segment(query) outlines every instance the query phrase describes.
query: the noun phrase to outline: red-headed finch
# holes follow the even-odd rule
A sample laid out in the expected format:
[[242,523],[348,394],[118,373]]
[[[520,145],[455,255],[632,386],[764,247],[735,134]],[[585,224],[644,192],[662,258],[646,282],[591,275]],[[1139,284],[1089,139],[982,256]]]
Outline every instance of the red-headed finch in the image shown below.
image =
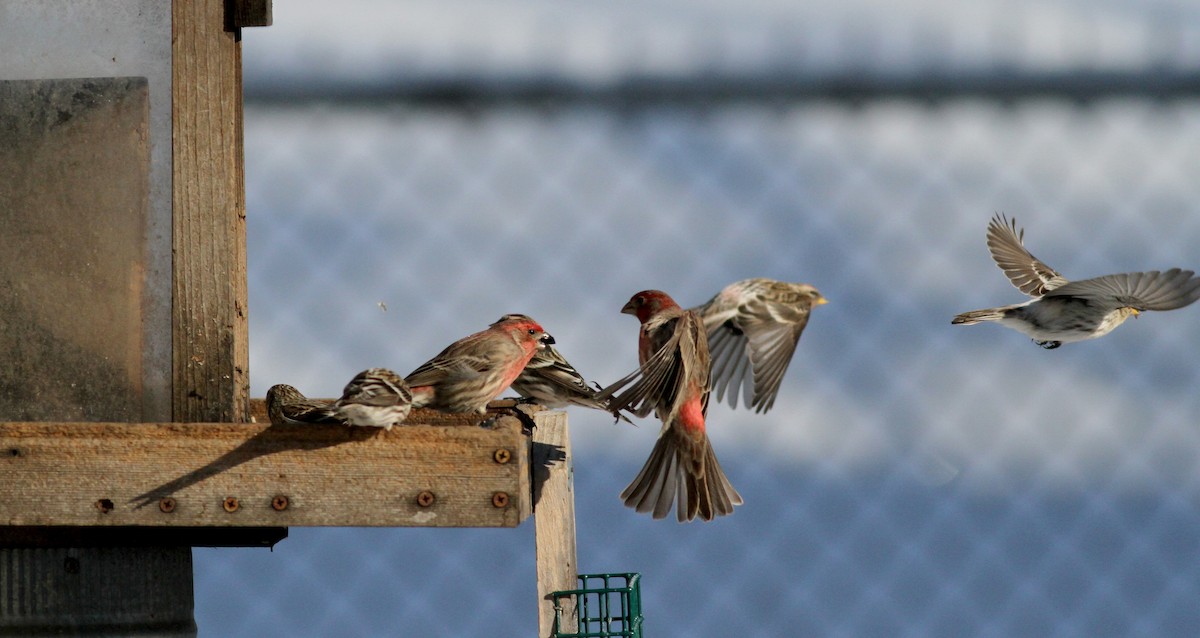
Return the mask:
[[753,278],[731,283],[706,303],[691,310],[699,314],[705,324],[713,365],[712,385],[718,402],[723,401],[728,390],[729,404],[736,408],[739,394],[744,394],[744,404],[759,413],[765,413],[773,407],[782,379],[789,365],[813,307],[828,302],[812,285],[779,281],[763,278]]
[[332,405],[326,401],[309,399],[294,387],[286,384],[278,384],[273,386],[267,391],[265,403],[270,421],[273,425],[305,423],[341,423],[334,413]]
[[346,423],[354,426],[381,427],[388,430],[406,419],[412,407],[412,394],[404,380],[392,370],[384,368],[372,368],[359,373],[345,386],[343,394],[333,405],[337,417]]
[[620,312],[635,315],[641,324],[638,342],[639,369],[600,391],[599,398],[610,399],[611,409],[625,409],[642,418],[653,410],[664,425],[649,458],[636,478],[621,494],[624,503],[640,512],[651,512],[654,518],[664,518],[675,504],[677,521],[686,522],[698,517],[706,521],[718,516],[732,514],[734,506],[744,502],[721,470],[707,435],[705,420],[709,390],[710,360],[705,329],[700,317],[690,310],[684,310],[666,293],[654,289],[636,293]]
[[1025,334],[1046,350],[1056,348],[1062,344],[1100,337],[1110,332],[1130,317],[1147,310],[1163,311],[1184,307],[1200,299],[1200,277],[1194,277],[1194,271],[1173,268],[1169,270],[1113,274],[1085,280],[1069,281],[1030,253],[1023,245],[1023,229],[1018,230],[1015,219],[1010,222],[1005,215],[995,215],[988,225],[987,245],[994,260],[1016,288],[1035,298],[1023,303],[962,313],[952,319],[952,324],[970,325],[991,320]]
[[536,321],[522,315],[512,315],[493,324],[485,330],[460,339],[409,374],[405,379],[412,391],[414,407],[428,407],[451,413],[484,413],[488,403],[506,390],[519,375],[536,352],[556,342]]
[[[568,405],[575,405],[609,412],[621,419],[628,420],[608,407],[608,402],[596,399],[599,389],[590,385],[574,367],[552,346],[537,351],[511,386],[512,390],[521,396],[534,401],[547,408],[562,408]],[[529,318],[523,315],[504,315],[498,322],[516,318]]]

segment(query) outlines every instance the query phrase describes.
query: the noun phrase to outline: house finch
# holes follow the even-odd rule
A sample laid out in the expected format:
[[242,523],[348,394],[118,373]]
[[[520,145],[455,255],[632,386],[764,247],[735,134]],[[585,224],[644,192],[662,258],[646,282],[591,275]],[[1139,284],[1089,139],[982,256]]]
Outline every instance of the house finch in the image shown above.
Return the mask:
[[[537,351],[511,386],[512,390],[521,396],[534,401],[548,408],[561,408],[571,404],[610,412],[620,419],[629,421],[617,412],[610,409],[607,401],[602,401],[596,398],[600,388],[591,386],[573,366],[551,345]],[[497,323],[516,318],[530,319],[523,315],[510,315],[502,316]]]
[[334,404],[335,415],[347,424],[357,426],[380,427],[389,430],[406,419],[412,407],[412,394],[404,380],[392,370],[381,368],[371,368],[358,374],[345,386],[343,394]]
[[744,393],[744,404],[762,414],[772,409],[783,377],[790,363],[813,306],[828,303],[814,287],[806,284],[784,282],[763,278],[754,278],[731,283],[706,303],[693,309],[704,321],[713,362],[713,385],[718,403],[729,390],[729,404],[736,408],[739,394]]
[[677,521],[690,521],[698,515],[704,520],[732,513],[734,506],[743,502],[720,468],[706,433],[705,424],[710,375],[710,360],[704,324],[695,312],[683,309],[665,292],[650,290],[636,293],[622,309],[623,313],[634,314],[641,323],[638,344],[639,369],[601,391],[597,397],[610,400],[612,409],[625,409],[642,418],[652,410],[664,424],[651,455],[636,478],[621,494],[624,503],[640,512],[651,512],[654,518],[665,518],[675,500]]
[[970,325],[985,321],[994,321],[1028,335],[1042,348],[1052,349],[1066,343],[1099,337],[1109,333],[1128,318],[1146,310],[1169,310],[1184,307],[1200,299],[1200,278],[1194,277],[1194,271],[1177,269],[1117,274],[1070,282],[1031,254],[1023,245],[1023,229],[1018,231],[1015,219],[1010,222],[1004,215],[996,215],[988,226],[987,243],[993,259],[1017,288],[1035,298],[1022,304],[966,312],[953,317],[952,324]]
[[270,421],[274,425],[305,423],[337,423],[341,422],[335,415],[330,402],[308,399],[294,387],[286,384],[278,384],[271,387],[266,394],[266,406]]
[[458,340],[408,375],[405,379],[412,391],[414,407],[429,407],[451,413],[485,413],[488,402],[497,397],[515,380],[535,353],[556,342],[538,323],[524,315],[513,315],[501,319],[485,330]]

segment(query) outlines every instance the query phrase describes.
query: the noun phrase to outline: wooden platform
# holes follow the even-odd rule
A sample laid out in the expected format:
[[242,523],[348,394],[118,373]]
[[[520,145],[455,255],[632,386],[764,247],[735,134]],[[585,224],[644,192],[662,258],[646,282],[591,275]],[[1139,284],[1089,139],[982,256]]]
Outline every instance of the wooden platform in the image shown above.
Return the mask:
[[[291,526],[385,526],[516,527],[532,512],[531,439],[514,416],[500,416],[489,429],[479,426],[484,417],[417,410],[406,425],[387,430],[336,425],[271,425],[259,423],[173,423],[163,424],[15,422],[0,423],[0,526],[286,527]],[[533,412],[538,423],[564,418],[563,413]]]

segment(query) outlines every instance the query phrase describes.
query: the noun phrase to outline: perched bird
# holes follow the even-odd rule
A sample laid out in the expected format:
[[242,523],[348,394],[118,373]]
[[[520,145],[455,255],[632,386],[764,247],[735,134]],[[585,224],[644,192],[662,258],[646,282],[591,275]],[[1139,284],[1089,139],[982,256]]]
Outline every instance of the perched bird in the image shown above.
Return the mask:
[[488,402],[504,392],[520,374],[535,353],[556,342],[535,320],[523,315],[509,315],[493,324],[487,329],[460,339],[409,374],[405,379],[412,391],[413,407],[428,407],[451,413],[485,413]]
[[1184,307],[1200,299],[1200,277],[1194,277],[1194,271],[1175,268],[1168,270],[1116,274],[1071,282],[1032,255],[1023,245],[1023,229],[1018,230],[1015,219],[1010,222],[1005,215],[995,215],[988,226],[987,243],[993,259],[1017,288],[1035,298],[1024,303],[961,313],[952,319],[952,324],[970,325],[986,321],[993,321],[1026,334],[1043,348],[1052,349],[1066,343],[1100,337],[1110,332],[1130,317],[1147,310],[1163,311]]
[[266,394],[266,406],[270,421],[274,425],[305,423],[338,423],[342,422],[335,414],[332,406],[329,402],[309,399],[294,387],[286,384],[278,384],[270,387]]
[[412,394],[404,380],[392,370],[384,368],[372,368],[359,373],[345,386],[342,396],[334,404],[335,415],[347,424],[355,426],[380,427],[389,430],[406,419],[412,407]]
[[[607,401],[602,401],[596,398],[600,386],[592,387],[582,376],[553,346],[548,346],[537,351],[511,386],[512,390],[521,396],[534,401],[548,408],[562,408],[568,405],[574,405],[601,410],[612,413],[620,419],[629,421],[618,412],[610,409]],[[526,316],[509,314],[502,317],[496,323],[517,318],[530,319]]]
[[653,410],[664,425],[649,458],[635,479],[621,494],[624,503],[640,512],[651,512],[655,519],[665,517],[675,502],[677,521],[687,522],[698,516],[706,521],[718,516],[732,514],[734,506],[744,502],[721,470],[707,435],[705,419],[709,392],[710,358],[703,322],[695,312],[682,309],[666,292],[647,290],[634,295],[621,312],[635,315],[641,324],[638,343],[639,369],[600,391],[598,398],[611,400],[612,409],[625,409],[642,418]]
[[783,377],[789,365],[813,307],[828,302],[817,289],[808,284],[784,282],[763,278],[753,278],[736,282],[727,286],[705,304],[692,308],[702,319],[706,328],[713,365],[712,385],[719,403],[728,391],[730,405],[736,408],[739,394],[744,394],[744,404],[759,413],[765,413],[773,407]]

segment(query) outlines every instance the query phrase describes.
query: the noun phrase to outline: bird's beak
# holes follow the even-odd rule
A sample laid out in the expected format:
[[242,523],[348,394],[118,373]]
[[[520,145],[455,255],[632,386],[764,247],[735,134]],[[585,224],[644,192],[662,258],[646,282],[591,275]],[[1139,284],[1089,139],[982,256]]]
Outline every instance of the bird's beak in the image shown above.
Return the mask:
[[539,340],[543,347],[543,348],[552,345],[556,343],[554,337],[547,333]]
[[823,305],[829,303],[828,299],[822,296],[819,296],[815,302],[815,305]]
[[621,309],[621,313],[626,314],[636,315],[636,309],[632,300],[626,303]]

